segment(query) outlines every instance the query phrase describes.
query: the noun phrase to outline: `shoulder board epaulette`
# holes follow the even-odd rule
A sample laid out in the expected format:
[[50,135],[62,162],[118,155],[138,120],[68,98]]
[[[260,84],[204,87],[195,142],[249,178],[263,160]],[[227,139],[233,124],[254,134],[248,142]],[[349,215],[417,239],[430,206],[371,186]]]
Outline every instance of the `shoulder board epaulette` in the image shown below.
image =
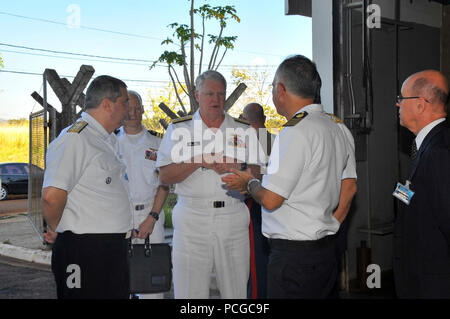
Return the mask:
[[120,133],[120,128],[118,128],[114,130],[114,134],[117,135],[118,135],[119,131]]
[[162,133],[157,132],[153,130],[148,130],[148,131],[150,134],[159,138],[163,138],[164,134]]
[[249,125],[251,124],[247,121],[242,119],[237,118],[233,118],[235,121],[243,124]]
[[78,133],[78,134],[89,124],[85,121],[79,121],[75,123],[71,126],[71,128],[66,132],[74,133]]
[[190,120],[192,120],[192,115],[188,115],[188,116],[183,117],[172,120],[172,122],[173,124],[178,123],[184,122]]
[[343,122],[340,118],[335,115],[331,113],[325,113],[336,123],[343,123]]
[[286,123],[282,126],[286,127],[291,126],[295,126],[297,124],[309,114],[305,111],[297,114]]

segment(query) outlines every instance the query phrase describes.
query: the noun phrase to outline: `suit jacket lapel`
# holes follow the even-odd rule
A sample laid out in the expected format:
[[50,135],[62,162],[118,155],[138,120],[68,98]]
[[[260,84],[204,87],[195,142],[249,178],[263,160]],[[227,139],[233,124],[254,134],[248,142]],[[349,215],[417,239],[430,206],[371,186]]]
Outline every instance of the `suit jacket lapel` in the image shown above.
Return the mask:
[[447,123],[445,120],[434,127],[427,135],[421,145],[419,150],[418,151],[418,157],[419,155],[419,154],[424,152],[432,140],[434,136],[435,136],[439,133],[444,129],[446,128],[447,124]]
[[444,121],[437,125],[427,134],[418,151],[418,153],[413,165],[410,175],[408,179],[411,182],[413,178],[423,153],[425,153],[431,144],[432,141],[434,137],[447,127],[447,123],[448,122]]

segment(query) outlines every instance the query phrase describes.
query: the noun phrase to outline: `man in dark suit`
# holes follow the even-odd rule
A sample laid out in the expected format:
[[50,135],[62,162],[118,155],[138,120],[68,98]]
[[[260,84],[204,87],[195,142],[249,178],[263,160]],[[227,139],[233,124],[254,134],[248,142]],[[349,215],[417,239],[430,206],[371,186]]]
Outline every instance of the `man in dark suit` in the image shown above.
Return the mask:
[[417,146],[417,155],[413,161],[412,169],[408,179],[410,183],[409,187],[414,193],[408,204],[401,203],[402,208],[396,218],[394,235],[394,268],[396,291],[399,298],[450,298],[450,131],[446,116],[446,105],[449,99],[449,88],[447,79],[438,71],[428,70],[411,75],[403,84],[400,95],[396,101],[399,108],[400,124],[416,135],[414,142]]

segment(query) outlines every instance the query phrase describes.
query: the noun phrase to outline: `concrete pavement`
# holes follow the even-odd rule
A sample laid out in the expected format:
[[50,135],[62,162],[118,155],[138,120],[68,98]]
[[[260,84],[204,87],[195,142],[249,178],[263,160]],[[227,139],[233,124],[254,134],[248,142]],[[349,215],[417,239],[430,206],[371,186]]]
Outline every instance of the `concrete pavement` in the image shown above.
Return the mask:
[[43,244],[39,236],[35,232],[25,213],[0,217],[0,255],[9,257],[29,262],[32,262],[46,265],[50,265],[51,259],[51,251],[49,250],[49,246]]
[[[29,220],[25,212],[16,215],[0,216],[0,257],[11,258],[15,260],[31,263],[38,267],[45,266],[50,267],[51,263],[51,250],[50,246],[44,244],[36,233]],[[211,288],[210,292],[211,298],[216,299],[221,297],[216,285],[215,274],[212,275],[211,282]],[[165,228],[165,242],[170,243],[172,240],[173,230]],[[164,299],[173,299],[173,288],[168,292],[164,293]],[[0,290],[0,299],[2,299],[2,294]]]
[[[51,265],[51,250],[50,246],[43,243],[38,235],[37,235],[25,213],[0,217],[0,255],[25,261],[30,262],[47,265]],[[173,229],[165,229],[165,242],[171,243]]]
[[[38,267],[41,265],[50,267],[51,263],[51,250],[50,246],[44,244],[36,233],[29,220],[25,212],[20,214],[6,215],[0,216],[0,257],[11,258],[15,260],[34,264]],[[210,298],[216,299],[220,297],[220,293],[217,289],[215,274],[211,276]],[[165,242],[170,244],[172,242],[173,230],[165,228]],[[173,286],[172,289],[164,294],[164,299],[173,299]],[[0,292],[0,299],[2,299],[1,290]]]

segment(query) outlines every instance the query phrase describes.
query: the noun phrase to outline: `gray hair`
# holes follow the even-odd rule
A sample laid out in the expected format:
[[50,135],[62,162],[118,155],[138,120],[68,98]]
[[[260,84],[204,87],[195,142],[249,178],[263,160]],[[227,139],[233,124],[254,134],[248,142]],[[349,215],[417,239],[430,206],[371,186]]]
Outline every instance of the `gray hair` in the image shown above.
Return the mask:
[[309,59],[302,55],[296,55],[287,58],[281,63],[276,72],[276,79],[284,85],[287,91],[303,98],[312,98],[316,102],[320,101],[320,91],[322,83],[315,64]]
[[139,101],[142,108],[143,108],[143,104],[142,99],[139,93],[133,90],[128,90],[128,94],[129,96],[132,95],[136,96],[136,97]]
[[195,82],[196,90],[200,90],[200,89],[203,85],[206,79],[207,80],[213,80],[222,83],[224,87],[224,88],[226,92],[226,88],[227,84],[225,79],[222,74],[216,71],[212,70],[207,70],[198,76]]
[[105,75],[101,75],[94,79],[89,86],[86,92],[84,110],[96,108],[101,104],[102,100],[106,98],[114,102],[121,96],[120,87],[127,88],[126,84],[122,81],[116,78],[109,76]]

